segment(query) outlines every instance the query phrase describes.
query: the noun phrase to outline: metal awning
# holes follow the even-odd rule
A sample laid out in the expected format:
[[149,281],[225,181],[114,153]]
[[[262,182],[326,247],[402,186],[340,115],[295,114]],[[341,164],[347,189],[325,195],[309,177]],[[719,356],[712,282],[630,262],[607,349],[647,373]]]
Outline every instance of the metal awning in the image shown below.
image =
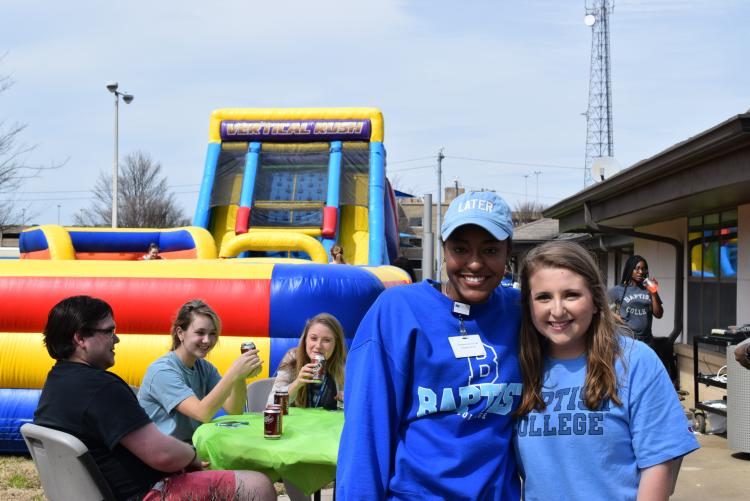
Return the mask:
[[582,231],[587,228],[584,212],[584,203],[589,206],[591,220],[609,226],[631,229],[657,222],[727,209],[750,202],[750,113],[744,113],[731,118],[652,157],[637,163],[605,180],[589,187],[543,211],[544,216],[560,220],[560,232]]

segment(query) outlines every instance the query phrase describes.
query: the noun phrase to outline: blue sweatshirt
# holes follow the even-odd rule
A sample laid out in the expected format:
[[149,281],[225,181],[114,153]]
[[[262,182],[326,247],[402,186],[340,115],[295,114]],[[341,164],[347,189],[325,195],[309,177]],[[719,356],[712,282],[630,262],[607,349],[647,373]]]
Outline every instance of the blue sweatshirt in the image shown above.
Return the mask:
[[519,290],[507,288],[497,288],[487,303],[471,306],[470,314],[463,318],[467,334],[479,334],[487,354],[483,357],[456,358],[449,342],[449,337],[459,336],[459,317],[452,313],[453,301],[425,282],[387,289],[369,310],[358,329],[347,360],[345,390],[345,423],[340,444],[337,471],[337,498],[343,501],[358,499],[432,499],[519,500],[519,485],[514,454],[512,450],[513,413],[518,403],[522,387],[517,355],[520,320]]

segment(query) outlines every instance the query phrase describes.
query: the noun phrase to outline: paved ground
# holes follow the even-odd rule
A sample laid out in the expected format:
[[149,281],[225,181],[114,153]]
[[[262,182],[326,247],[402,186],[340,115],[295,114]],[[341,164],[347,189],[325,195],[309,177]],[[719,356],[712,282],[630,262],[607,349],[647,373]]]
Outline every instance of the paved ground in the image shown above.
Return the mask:
[[750,499],[750,454],[742,453],[735,453],[728,449],[726,437],[713,435],[699,435],[698,438],[702,448],[684,458],[674,495],[670,499],[674,501],[704,501],[737,500]]
[[[673,501],[714,501],[745,500],[750,499],[750,454],[736,453],[728,449],[726,437],[713,435],[698,435],[698,439],[701,445],[701,449],[687,456],[683,461],[674,495],[669,499]],[[327,489],[322,492],[321,501],[332,501],[332,489]],[[278,500],[289,500],[287,496],[280,496]]]

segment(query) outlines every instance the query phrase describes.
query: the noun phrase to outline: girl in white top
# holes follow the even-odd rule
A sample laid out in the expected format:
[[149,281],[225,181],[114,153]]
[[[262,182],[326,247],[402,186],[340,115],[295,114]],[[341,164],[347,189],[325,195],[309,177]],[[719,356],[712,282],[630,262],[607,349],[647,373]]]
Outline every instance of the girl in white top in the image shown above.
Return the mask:
[[[327,313],[320,313],[307,322],[297,347],[289,350],[281,360],[273,388],[268,397],[268,402],[272,403],[276,391],[288,390],[290,405],[301,407],[322,407],[335,410],[339,401],[343,402],[344,371],[347,350],[341,325],[335,317]],[[325,376],[321,384],[316,384],[311,381],[315,364],[312,360],[315,354],[322,354],[325,358]]]

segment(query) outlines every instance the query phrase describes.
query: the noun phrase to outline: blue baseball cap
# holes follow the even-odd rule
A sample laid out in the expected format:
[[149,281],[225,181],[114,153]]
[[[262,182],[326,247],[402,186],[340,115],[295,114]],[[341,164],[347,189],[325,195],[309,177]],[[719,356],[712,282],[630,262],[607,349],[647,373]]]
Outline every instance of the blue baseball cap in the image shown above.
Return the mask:
[[513,236],[513,226],[511,210],[505,201],[494,192],[485,191],[481,192],[467,192],[454,199],[450,204],[446,212],[444,222],[441,228],[441,237],[443,241],[447,241],[451,234],[460,226],[471,224],[479,226],[487,231],[498,240],[505,240]]

